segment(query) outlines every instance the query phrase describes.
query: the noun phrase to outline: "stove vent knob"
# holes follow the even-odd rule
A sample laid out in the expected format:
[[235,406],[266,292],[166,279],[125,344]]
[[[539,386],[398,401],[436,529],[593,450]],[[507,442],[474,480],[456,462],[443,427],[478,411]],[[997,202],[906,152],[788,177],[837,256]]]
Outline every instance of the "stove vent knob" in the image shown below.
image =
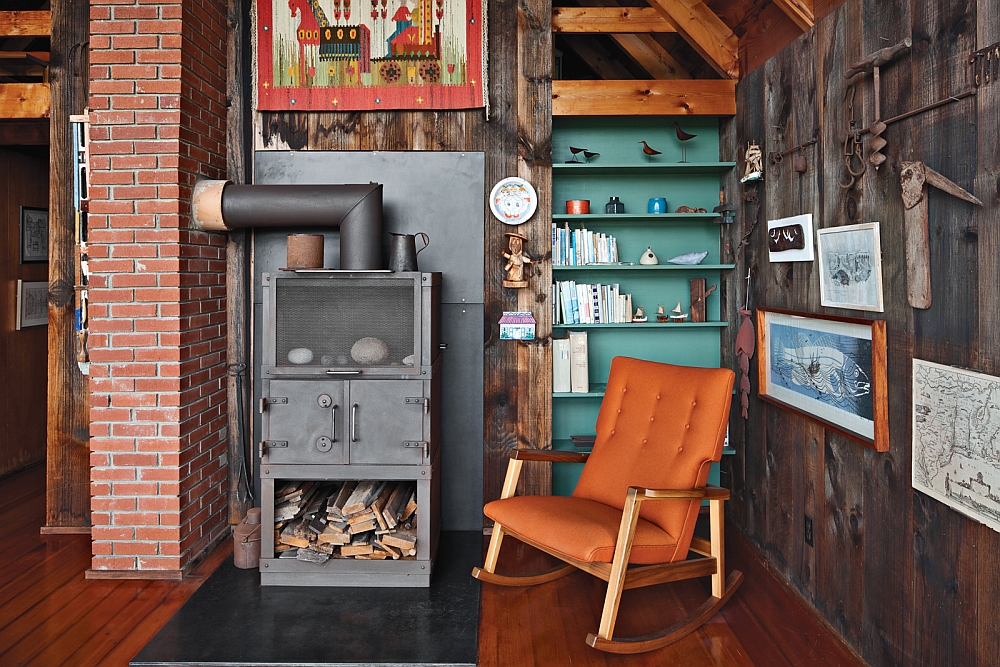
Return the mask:
[[321,394],[318,398],[318,403],[320,407],[324,408],[328,408],[332,406],[333,402],[331,396],[325,394]]
[[329,452],[332,448],[332,440],[328,437],[324,436],[317,439],[316,446],[319,451],[324,453]]

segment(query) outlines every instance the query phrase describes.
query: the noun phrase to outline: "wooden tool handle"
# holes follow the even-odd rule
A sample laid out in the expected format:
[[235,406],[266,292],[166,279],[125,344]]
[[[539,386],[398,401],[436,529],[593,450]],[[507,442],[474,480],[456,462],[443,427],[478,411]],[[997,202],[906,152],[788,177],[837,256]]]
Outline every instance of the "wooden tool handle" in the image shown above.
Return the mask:
[[860,73],[872,71],[876,67],[881,67],[893,61],[905,52],[909,50],[912,45],[912,40],[908,37],[895,45],[884,48],[851,65],[851,66],[845,73],[845,78],[849,79]]

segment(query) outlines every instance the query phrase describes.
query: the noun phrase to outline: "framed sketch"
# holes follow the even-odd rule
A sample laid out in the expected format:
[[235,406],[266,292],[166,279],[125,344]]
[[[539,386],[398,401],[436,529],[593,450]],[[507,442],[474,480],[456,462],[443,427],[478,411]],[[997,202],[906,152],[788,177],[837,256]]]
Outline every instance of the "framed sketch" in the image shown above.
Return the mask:
[[1000,444],[1000,377],[942,365],[914,358],[912,372],[912,487],[1000,533],[1000,503],[997,499],[997,490],[1000,486],[1000,461],[996,455]]
[[26,282],[18,279],[17,289],[16,331],[29,327],[47,325],[48,309],[47,305],[48,297],[48,283],[44,281],[34,282]]
[[20,211],[20,263],[48,262],[48,223],[49,213],[47,209],[32,208],[21,206]]
[[815,257],[815,250],[813,238],[813,225],[812,214],[806,214],[791,217],[767,221],[769,262],[813,261]]
[[886,343],[885,322],[800,313],[763,308],[757,310],[757,334],[759,395],[762,399],[800,414],[878,451],[888,451],[889,446],[886,371]]
[[879,222],[817,229],[817,240],[821,290],[821,302],[823,306],[883,312],[883,299]]

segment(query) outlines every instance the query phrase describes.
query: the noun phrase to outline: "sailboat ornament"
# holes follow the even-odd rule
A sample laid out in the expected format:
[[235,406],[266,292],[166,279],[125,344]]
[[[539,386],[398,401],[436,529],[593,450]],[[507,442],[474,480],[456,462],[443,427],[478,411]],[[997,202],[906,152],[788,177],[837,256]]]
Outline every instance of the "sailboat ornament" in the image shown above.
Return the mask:
[[682,312],[681,302],[679,300],[676,306],[671,312],[674,313],[669,316],[672,322],[683,322],[688,318],[689,314]]

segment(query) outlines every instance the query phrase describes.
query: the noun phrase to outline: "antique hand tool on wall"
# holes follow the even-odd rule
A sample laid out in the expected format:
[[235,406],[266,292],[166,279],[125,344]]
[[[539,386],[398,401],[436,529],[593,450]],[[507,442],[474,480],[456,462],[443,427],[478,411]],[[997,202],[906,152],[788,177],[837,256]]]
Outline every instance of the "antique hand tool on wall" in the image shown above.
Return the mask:
[[974,70],[974,82],[976,87],[995,81],[1000,74],[1000,42],[997,43],[973,53],[970,58],[970,62],[973,66]]
[[875,118],[873,123],[867,130],[873,135],[869,141],[870,153],[869,160],[877,169],[887,158],[879,151],[887,145],[885,139],[880,136],[885,130],[887,125],[881,118],[880,91],[880,68],[885,65],[895,60],[901,55],[909,50],[913,41],[908,37],[893,46],[884,48],[871,54],[862,60],[853,64],[845,73],[845,78],[850,79],[860,73],[871,71],[873,74]]
[[959,186],[921,162],[904,162],[900,176],[904,209],[904,220],[906,244],[905,250],[907,270],[907,293],[909,306],[926,310],[930,307],[932,298],[930,271],[927,185],[931,185],[954,196],[980,206],[984,205],[981,201]]
[[749,392],[751,388],[749,370],[749,360],[754,355],[756,343],[756,337],[754,325],[751,319],[752,313],[748,307],[749,303],[751,271],[748,267],[747,276],[747,286],[744,307],[739,310],[742,320],[735,342],[741,372],[740,387],[741,415],[744,419],[748,419]]

